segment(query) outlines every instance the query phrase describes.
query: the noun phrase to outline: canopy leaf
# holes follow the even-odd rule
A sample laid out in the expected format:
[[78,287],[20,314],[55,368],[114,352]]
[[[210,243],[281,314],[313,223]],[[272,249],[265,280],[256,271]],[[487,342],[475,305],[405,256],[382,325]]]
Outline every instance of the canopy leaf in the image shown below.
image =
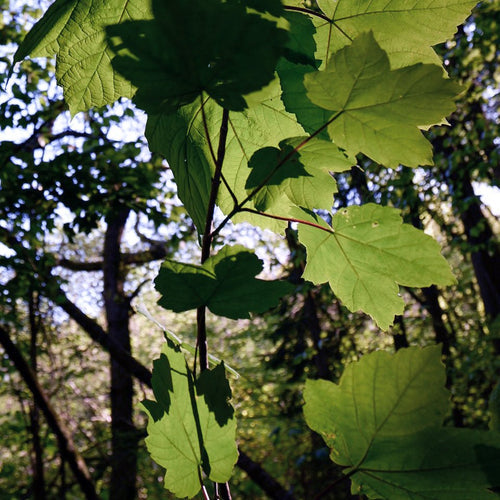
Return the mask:
[[[178,194],[201,233],[204,229],[210,189],[211,176],[215,167],[212,152],[216,151],[219,140],[222,110],[213,99],[207,98],[181,108],[175,115],[150,115],[146,129],[146,133],[151,149],[165,156],[174,174],[178,187]],[[241,113],[231,112],[229,116],[229,125],[223,171],[225,181],[239,202],[247,197],[246,183],[248,176],[248,162],[256,150],[268,146],[277,146],[283,139],[303,135],[304,131],[292,114],[286,112],[280,97],[281,90],[279,82],[276,78],[267,87],[256,93],[245,96],[250,107]],[[233,220],[245,220],[279,231],[286,225],[243,212]],[[220,187],[217,203],[224,213],[229,213],[234,207],[234,199],[223,183]],[[252,208],[251,202],[245,206]]]
[[431,144],[425,139],[418,127],[426,127],[443,122],[445,116],[453,111],[455,107],[453,100],[460,91],[460,85],[443,78],[442,69],[433,65],[417,65],[391,70],[388,57],[375,40],[372,33],[365,33],[358,36],[352,43],[333,55],[326,70],[305,74],[304,83],[309,99],[318,106],[330,111],[328,132],[333,141],[351,154],[363,153],[385,166],[396,167],[400,164],[412,167],[433,164]]
[[235,440],[236,424],[233,407],[228,403],[231,396],[231,390],[226,377],[223,363],[210,370],[205,370],[195,383],[193,376],[179,347],[169,340],[163,345],[161,357],[154,361],[152,384],[156,401],[143,400],[143,407],[149,415],[146,443],[148,449],[154,461],[166,468],[164,487],[180,498],[193,498],[201,488],[200,480],[202,470],[210,480],[217,482],[226,482],[230,477],[238,456]]
[[404,303],[398,292],[398,284],[413,287],[426,287],[432,284],[447,285],[454,283],[454,278],[447,263],[440,253],[439,245],[434,239],[410,225],[402,223],[399,210],[369,203],[362,206],[352,206],[338,211],[332,218],[331,227],[315,215],[311,217],[314,222],[323,227],[323,231],[307,225],[299,225],[299,239],[307,248],[307,263],[303,277],[317,284],[328,281],[333,291],[351,311],[361,310],[373,317],[381,328],[386,329],[393,323],[394,315],[403,313]]
[[362,0],[358,1],[346,0],[319,0],[318,4],[323,14],[311,16],[317,31],[315,38],[317,45],[316,58],[326,63],[332,54],[348,44],[362,32],[373,31],[377,41],[389,55],[392,67],[401,67],[420,62],[441,64],[440,60],[431,47],[450,39],[456,31],[457,25],[461,24],[476,4],[475,0],[435,0],[431,2],[424,0],[393,0],[389,2],[385,0]]
[[56,76],[59,84],[63,87],[65,99],[73,116],[78,112],[112,103],[121,97],[132,97],[136,89],[112,68],[111,61],[114,55],[106,40],[106,27],[111,24],[119,23],[129,20],[147,19],[151,17],[149,3],[141,0],[91,0],[87,1],[67,0],[57,0],[47,11],[30,32],[16,53],[14,61],[19,61],[28,55],[49,57],[56,56]]
[[275,210],[279,208],[286,209],[290,204],[310,209],[316,208],[331,209],[333,202],[333,195],[336,191],[336,183],[331,173],[349,170],[356,162],[352,159],[348,159],[343,152],[330,142],[304,137],[297,137],[281,141],[278,148],[269,147],[258,150],[250,159],[249,166],[252,170],[247,180],[246,187],[250,193],[258,187],[263,186],[256,194],[254,198],[254,204],[258,211]]
[[200,266],[167,260],[163,264],[155,281],[156,289],[162,294],[162,298],[158,301],[159,305],[175,312],[180,312],[204,306],[208,307],[214,314],[234,319],[243,318],[248,318],[250,312],[263,312],[278,304],[279,298],[291,291],[292,287],[289,283],[282,281],[267,281],[254,278],[263,270],[262,263],[256,255],[241,246],[226,246]]
[[395,355],[380,351],[363,356],[360,361],[347,366],[338,385],[324,380],[307,380],[304,395],[304,414],[308,425],[322,436],[331,450],[331,459],[345,468],[352,481],[352,494],[365,494],[370,498],[410,499],[417,498],[431,498],[435,500],[449,500],[457,498],[489,499],[499,497],[486,489],[500,485],[500,478],[497,472],[500,465],[500,433],[442,427],[442,421],[449,408],[449,393],[445,388],[446,376],[444,367],[441,362],[439,345],[423,349],[417,348],[400,349]]

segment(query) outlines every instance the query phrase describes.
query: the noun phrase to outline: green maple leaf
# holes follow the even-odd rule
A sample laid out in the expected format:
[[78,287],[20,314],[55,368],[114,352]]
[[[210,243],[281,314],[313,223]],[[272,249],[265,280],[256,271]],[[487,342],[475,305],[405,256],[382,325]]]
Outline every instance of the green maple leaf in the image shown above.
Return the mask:
[[328,133],[334,142],[352,154],[363,153],[385,166],[394,167],[403,164],[412,167],[420,165],[432,165],[432,147],[418,128],[441,123],[446,115],[455,109],[453,98],[462,90],[458,84],[443,78],[442,69],[433,65],[417,65],[391,70],[386,53],[377,44],[371,32],[360,35],[349,45],[333,55],[326,70],[305,74],[304,83],[309,99],[316,105],[331,112]]
[[179,348],[169,340],[163,345],[161,357],[154,361],[152,384],[156,401],[145,400],[142,405],[150,417],[147,429],[146,445],[154,461],[166,468],[164,487],[180,498],[193,497],[200,491],[201,470],[213,482],[226,482],[230,477],[238,456],[235,440],[236,422],[233,415],[234,411],[229,402],[231,391],[226,377],[223,362],[212,370],[205,370],[195,383],[184,357]]
[[331,117],[331,112],[321,108],[312,103],[308,97],[304,82],[304,76],[318,69],[314,66],[309,64],[303,64],[293,63],[287,60],[283,59],[278,64],[277,70],[283,90],[282,99],[287,111],[294,113],[298,121],[303,127],[306,132],[312,134],[320,131],[317,137],[323,139],[328,140],[329,136],[327,131],[324,127]]
[[[204,228],[209,197],[211,176],[215,167],[211,152],[218,146],[222,116],[222,110],[213,99],[206,98],[201,102],[183,107],[174,115],[150,115],[146,128],[146,134],[151,150],[164,155],[173,171],[179,190],[179,196],[201,233]],[[246,183],[248,176],[248,162],[257,149],[269,146],[277,146],[279,142],[289,137],[304,135],[304,131],[292,114],[286,112],[280,98],[281,90],[279,82],[276,78],[267,87],[256,93],[244,96],[250,107],[242,112],[231,112],[229,116],[229,125],[223,169],[224,177],[233,194],[241,201],[247,196]],[[246,220],[261,226],[270,228],[278,232],[287,225],[245,213],[235,217],[235,221]],[[224,213],[230,213],[235,203],[225,185],[221,185],[217,202]],[[206,121],[206,129],[203,118],[202,105]],[[246,206],[253,207],[252,202]]]
[[417,498],[448,500],[460,498],[488,499],[498,497],[486,489],[500,485],[500,478],[497,473],[500,462],[500,433],[442,427],[442,421],[449,408],[449,392],[445,389],[446,373],[440,359],[440,346],[402,349],[393,355],[380,351],[363,356],[360,361],[347,366],[338,385],[324,380],[307,380],[304,395],[304,414],[309,427],[321,434],[331,451],[331,460],[346,468],[344,472],[352,479],[352,494],[363,494],[375,499],[407,500]]
[[180,263],[170,260],[164,262],[155,281],[155,287],[162,294],[162,298],[158,301],[159,305],[175,312],[180,312],[204,306],[208,307],[214,314],[234,319],[249,317],[249,312],[263,312],[276,305],[281,297],[289,292],[292,287],[289,283],[282,281],[267,281],[253,278],[262,271],[262,263],[256,255],[241,246],[224,246],[217,254],[209,258],[202,266]]
[[[191,103],[204,91],[226,109],[241,111],[247,107],[244,96],[265,86],[273,79],[276,64],[284,49],[287,38],[286,31],[278,27],[275,21],[248,11],[244,2],[213,0],[153,0],[154,21],[130,22],[109,27],[108,32],[111,43],[118,56],[113,60],[114,67],[138,88],[134,101],[149,113],[173,112],[183,105]],[[270,11],[276,12],[279,4],[272,2]],[[264,2],[252,2],[253,7],[259,7]]]
[[[161,154],[166,158],[173,173],[177,186],[177,193],[179,197],[196,226],[200,234],[204,231],[210,194],[212,170],[210,154],[203,146],[205,142],[205,132],[199,103],[195,102],[182,107],[175,114],[149,114],[145,133],[151,150]],[[206,116],[210,123],[220,124],[222,117],[222,109],[217,106],[213,106]]]
[[371,1],[367,0],[321,0],[317,3],[323,12],[323,16],[311,16],[317,31],[315,38],[317,46],[316,57],[326,63],[332,54],[348,44],[362,32],[373,31],[378,44],[388,53],[393,68],[411,65],[419,62],[441,64],[440,60],[431,47],[450,39],[456,31],[457,26],[463,22],[477,2],[473,0],[415,0],[410,2],[406,0],[393,0],[389,2],[382,0]]
[[433,284],[446,286],[455,282],[447,263],[440,253],[439,245],[434,239],[410,225],[402,223],[399,210],[371,204],[360,206],[353,206],[340,210],[333,216],[331,227],[316,216],[312,217],[313,221],[326,229],[324,231],[304,225],[299,226],[299,239],[307,248],[307,263],[303,277],[317,284],[328,281],[333,291],[350,311],[361,310],[370,315],[382,329],[387,329],[394,319],[394,315],[401,314],[404,308],[404,301],[398,294],[398,284],[413,287],[425,287]]
[[28,34],[16,53],[14,63],[29,55],[36,57],[49,57],[56,56],[56,77],[59,84],[63,87],[65,99],[73,116],[78,112],[112,103],[121,97],[132,97],[135,89],[129,82],[113,70],[111,63],[114,54],[109,47],[106,38],[106,25],[118,23],[132,19],[147,19],[152,15],[148,3],[141,0],[91,0],[87,1],[69,0],[56,0]]
[[265,182],[265,186],[257,193],[254,199],[254,206],[260,211],[281,209],[285,210],[290,204],[310,209],[316,208],[331,209],[333,201],[333,195],[336,191],[336,183],[331,173],[349,170],[355,163],[354,159],[349,159],[331,142],[308,138],[304,136],[281,141],[278,148],[269,147],[258,150],[250,159],[249,166],[252,170],[245,184],[249,192],[258,187]]

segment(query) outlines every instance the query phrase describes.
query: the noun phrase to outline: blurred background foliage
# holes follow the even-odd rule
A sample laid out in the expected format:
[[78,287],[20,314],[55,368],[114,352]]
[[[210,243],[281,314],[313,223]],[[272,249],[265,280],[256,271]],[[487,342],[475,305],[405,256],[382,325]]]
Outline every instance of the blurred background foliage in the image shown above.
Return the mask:
[[[45,3],[0,1],[0,326],[35,374],[39,384],[83,456],[100,498],[170,498],[162,485],[163,471],[149,458],[144,445],[146,419],[137,402],[150,395],[150,389],[112,361],[103,346],[103,334],[150,369],[163,341],[162,329],[136,310],[146,306],[154,318],[188,343],[195,343],[193,314],[174,315],[158,308],[151,281],[164,257],[194,262],[199,249],[192,222],[179,204],[168,165],[148,153],[142,133],[143,116],[126,101],[70,118],[53,78],[54,61],[28,60],[18,64],[11,79],[7,78],[13,53],[32,23],[46,7]],[[314,498],[340,476],[320,438],[309,431],[301,414],[303,381],[308,377],[338,380],[345,364],[373,350],[442,343],[454,409],[447,419],[452,425],[482,428],[488,427],[488,397],[500,377],[500,139],[499,134],[500,72],[499,68],[500,0],[484,0],[451,42],[437,48],[449,73],[464,85],[464,95],[448,126],[427,132],[435,148],[435,167],[388,170],[363,157],[350,173],[339,176],[335,207],[371,201],[400,208],[407,222],[424,229],[438,240],[457,277],[457,285],[445,289],[401,290],[408,305],[389,333],[380,332],[368,317],[347,311],[327,287],[317,287],[301,280],[306,252],[297,241],[295,227],[289,227],[284,240],[241,224],[224,233],[226,240],[250,244],[265,260],[265,275],[285,277],[295,285],[295,292],[282,300],[280,307],[248,322],[209,317],[210,351],[239,372],[240,378],[231,380],[239,426],[239,445],[297,498]],[[0,345],[0,499],[84,498],[60,447],[15,365]],[[268,498],[240,467],[230,483],[234,498]],[[112,471],[121,463],[128,467],[127,496],[117,496],[120,486]],[[122,431],[132,443],[120,457],[112,442]],[[322,498],[351,498],[346,480]],[[122,321],[115,331],[108,325]],[[113,402],[119,392],[125,399]]]

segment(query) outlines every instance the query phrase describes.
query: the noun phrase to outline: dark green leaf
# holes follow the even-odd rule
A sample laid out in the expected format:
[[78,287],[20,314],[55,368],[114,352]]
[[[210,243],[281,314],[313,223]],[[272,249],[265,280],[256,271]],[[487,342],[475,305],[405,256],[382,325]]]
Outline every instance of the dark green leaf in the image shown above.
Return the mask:
[[162,294],[162,298],[157,302],[162,306],[175,312],[180,312],[204,306],[208,307],[213,313],[234,319],[243,318],[248,318],[250,312],[264,312],[277,304],[280,298],[291,290],[291,284],[281,281],[266,281],[254,278],[262,269],[262,263],[255,255],[241,246],[225,246],[215,255],[211,257],[201,266],[180,263],[170,260],[165,261],[155,281],[156,289]]
[[244,96],[265,86],[273,79],[276,64],[284,49],[287,38],[286,31],[278,27],[274,20],[265,18],[257,13],[249,13],[245,5],[237,1],[205,0],[153,0],[154,20],[145,22],[129,22],[109,27],[108,36],[117,56],[113,61],[114,67],[138,88],[134,101],[149,113],[173,112],[183,105],[191,103],[205,90],[223,108],[240,111],[248,107]]

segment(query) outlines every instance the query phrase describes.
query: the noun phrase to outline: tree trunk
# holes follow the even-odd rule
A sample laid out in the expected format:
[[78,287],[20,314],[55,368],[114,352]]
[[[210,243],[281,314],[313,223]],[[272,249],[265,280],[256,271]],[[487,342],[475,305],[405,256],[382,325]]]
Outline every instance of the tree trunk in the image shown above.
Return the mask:
[[409,341],[408,343],[406,328],[403,317],[399,315],[395,317],[394,326],[392,330],[392,333],[395,351],[397,351],[402,348],[406,348],[409,347]]
[[465,169],[453,169],[450,176],[451,186],[453,190],[453,200],[455,208],[459,214],[470,247],[471,259],[487,318],[493,319],[500,314],[500,250],[494,240],[493,233],[489,222],[481,210],[481,202],[474,192],[469,171]]
[[[30,403],[30,428],[32,439],[33,450],[32,455],[33,491],[33,496],[35,500],[45,500],[46,497],[45,492],[44,469],[43,464],[43,450],[40,438],[39,408],[34,399]],[[30,362],[33,373],[37,375],[37,339],[39,328],[39,320],[38,295],[32,289],[29,297],[28,310],[30,329]]]
[[[136,498],[137,452],[138,444],[138,434],[133,422],[133,380],[131,374],[119,363],[111,357],[110,361],[111,371],[111,387],[110,396],[111,400],[112,440],[110,495],[110,500],[132,500]],[[123,232],[129,213],[129,208],[120,207],[106,218],[107,226],[105,236],[103,258],[104,288],[103,293],[109,337],[128,353],[131,353],[129,323],[129,300],[124,293],[124,275],[120,249]]]

